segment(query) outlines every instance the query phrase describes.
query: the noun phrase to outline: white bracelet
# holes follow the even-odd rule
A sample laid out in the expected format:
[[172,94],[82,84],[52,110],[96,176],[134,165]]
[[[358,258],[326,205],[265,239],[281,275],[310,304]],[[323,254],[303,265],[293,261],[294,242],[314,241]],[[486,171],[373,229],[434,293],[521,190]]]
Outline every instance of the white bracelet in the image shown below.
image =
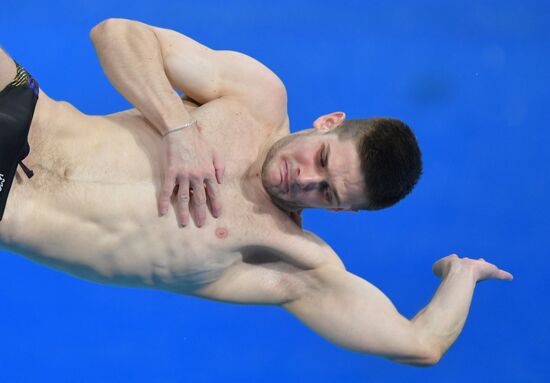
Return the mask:
[[162,135],[162,137],[165,137],[167,134],[184,129],[192,126],[197,123],[197,120],[195,118],[194,120],[188,123],[182,125],[174,129],[170,130]]

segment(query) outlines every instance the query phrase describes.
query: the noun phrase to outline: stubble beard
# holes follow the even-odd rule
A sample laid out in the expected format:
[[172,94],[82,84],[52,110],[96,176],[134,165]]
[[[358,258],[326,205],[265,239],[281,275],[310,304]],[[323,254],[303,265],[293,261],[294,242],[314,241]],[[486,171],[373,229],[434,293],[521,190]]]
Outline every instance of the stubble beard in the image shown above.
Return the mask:
[[274,204],[278,206],[281,209],[287,212],[293,212],[305,207],[296,202],[285,200],[280,197],[281,193],[279,186],[270,185],[270,184],[267,180],[267,173],[272,164],[271,164],[279,151],[283,147],[293,140],[295,140],[297,135],[306,134],[304,133],[298,133],[286,136],[275,142],[271,148],[270,148],[262,165],[261,174],[262,185],[269,195]]

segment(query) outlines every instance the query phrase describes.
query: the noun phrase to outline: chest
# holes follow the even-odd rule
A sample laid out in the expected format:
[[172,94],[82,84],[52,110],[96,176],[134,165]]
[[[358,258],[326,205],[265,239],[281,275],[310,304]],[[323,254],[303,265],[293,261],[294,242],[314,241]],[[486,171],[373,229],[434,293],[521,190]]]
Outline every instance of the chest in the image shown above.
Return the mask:
[[[128,182],[162,178],[164,170],[163,163],[165,147],[163,139],[157,130],[146,121],[139,111],[133,109],[105,116],[91,116],[83,114],[71,105],[64,102],[39,102],[34,120],[47,120],[36,116],[49,115],[48,123],[32,124],[29,139],[32,151],[26,161],[30,165],[37,166],[62,178],[75,181],[96,182]],[[201,106],[188,101],[183,101],[185,107],[193,118],[197,119],[200,125],[202,134],[213,148],[220,153],[226,164],[226,170],[238,174],[256,158],[261,147],[277,130],[258,121],[239,103],[231,100],[218,99]]]
[[242,174],[257,156],[260,147],[267,137],[263,127],[235,105],[214,102],[199,108],[188,104],[188,109],[201,123],[204,135],[224,158],[226,167],[225,182],[221,189],[221,199],[224,212],[221,218],[215,219],[208,215],[206,225],[199,229],[192,224],[186,228],[178,227],[173,206],[166,217],[158,217],[157,202],[164,171],[162,161],[162,139],[136,110],[132,110],[107,116],[85,116],[69,105],[58,105],[57,116],[46,128],[36,127],[30,140],[31,154],[25,162],[36,172],[32,179],[21,178],[14,183],[0,232],[2,243],[12,245],[11,249],[36,261],[48,264],[85,278],[125,285],[179,286],[183,290],[213,281],[234,263],[242,261],[241,247],[251,243],[262,243],[269,232],[280,225],[284,218],[267,212],[259,214],[257,205],[243,195]]

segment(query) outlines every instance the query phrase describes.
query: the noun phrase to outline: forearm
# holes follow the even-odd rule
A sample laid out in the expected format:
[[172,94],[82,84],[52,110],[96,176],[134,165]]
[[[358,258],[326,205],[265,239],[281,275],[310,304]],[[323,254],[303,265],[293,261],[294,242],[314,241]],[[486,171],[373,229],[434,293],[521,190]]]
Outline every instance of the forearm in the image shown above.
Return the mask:
[[144,24],[132,21],[111,19],[100,24],[92,30],[91,37],[95,46],[102,66],[107,76],[115,88],[143,114],[153,125],[162,134],[175,126],[183,124],[191,120],[190,116],[181,101],[179,96],[172,86],[165,72],[163,56],[159,42],[153,30]]
[[441,357],[455,341],[462,330],[469,311],[476,282],[473,269],[465,265],[458,263],[454,263],[450,268],[448,273],[443,280],[437,290],[430,303],[415,316],[412,321],[422,335],[432,343]]

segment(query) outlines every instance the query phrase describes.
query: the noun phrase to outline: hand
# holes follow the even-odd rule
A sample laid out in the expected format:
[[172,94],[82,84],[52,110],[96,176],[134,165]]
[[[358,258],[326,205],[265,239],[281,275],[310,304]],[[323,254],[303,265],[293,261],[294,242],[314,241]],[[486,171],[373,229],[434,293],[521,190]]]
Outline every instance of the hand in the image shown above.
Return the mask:
[[203,137],[197,123],[192,126],[163,136],[164,170],[164,180],[159,199],[159,206],[160,214],[164,215],[168,210],[170,199],[177,184],[176,216],[180,224],[186,226],[189,222],[189,215],[192,215],[196,226],[200,227],[205,223],[206,217],[207,203],[213,216],[217,218],[221,213],[220,194],[218,184],[222,184],[225,167],[221,158],[218,154]]
[[472,259],[466,257],[460,258],[454,253],[435,262],[432,268],[435,275],[441,278],[445,278],[451,268],[452,267],[461,266],[469,268],[472,270],[476,282],[478,282],[490,279],[512,280],[513,278],[512,274],[503,270],[492,264],[487,262],[482,257],[478,260]]

